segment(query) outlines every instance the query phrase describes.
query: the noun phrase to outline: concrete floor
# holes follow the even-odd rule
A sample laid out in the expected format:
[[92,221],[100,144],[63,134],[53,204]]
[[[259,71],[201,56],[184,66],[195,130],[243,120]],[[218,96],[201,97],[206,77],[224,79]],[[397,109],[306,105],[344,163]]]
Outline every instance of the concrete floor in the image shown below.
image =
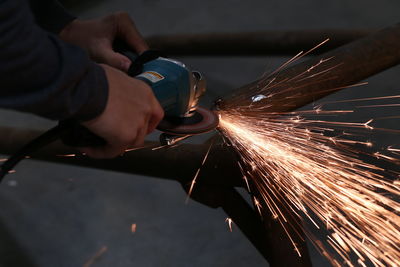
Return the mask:
[[[186,195],[178,183],[152,178],[27,160],[18,166],[17,173],[9,176],[0,187],[0,266],[23,266],[64,267],[81,266],[105,245],[108,249],[92,267],[164,266],[266,266],[266,262],[237,228],[229,233],[225,221],[226,216],[221,209],[214,210],[192,201],[185,205]],[[319,1],[315,0],[247,1],[232,0],[228,1],[143,0],[139,1],[117,0],[110,1],[102,0],[74,6],[74,10],[86,18],[104,15],[117,10],[124,10],[130,13],[144,35],[177,33],[254,31],[259,30],[339,28],[379,28],[398,22],[400,0],[357,0]],[[274,68],[286,59],[277,57],[260,58],[250,57],[233,58],[223,57],[186,57],[179,59],[205,73],[209,84],[208,100],[255,79],[268,68]],[[345,90],[328,98],[336,99],[399,94],[400,68],[397,67],[369,79],[369,85],[356,89]],[[0,125],[40,129],[45,129],[54,123],[33,116],[7,111],[0,111]],[[400,143],[398,136],[373,135],[373,139],[380,145]],[[311,248],[314,266],[322,267],[329,264]],[[381,122],[382,127],[400,128],[397,120]],[[399,114],[399,108],[380,111],[384,114]],[[137,232],[133,235],[130,228],[133,223],[137,223]],[[369,112],[361,114],[366,118],[377,114]],[[24,251],[25,255],[15,255],[15,251]],[[348,117],[353,120],[362,117]]]

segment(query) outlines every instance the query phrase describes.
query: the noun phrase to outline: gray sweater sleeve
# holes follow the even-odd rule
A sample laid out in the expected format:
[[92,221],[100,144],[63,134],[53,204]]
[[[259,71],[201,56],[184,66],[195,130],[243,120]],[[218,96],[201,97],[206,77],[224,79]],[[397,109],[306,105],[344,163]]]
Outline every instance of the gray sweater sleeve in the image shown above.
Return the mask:
[[26,0],[0,0],[0,107],[33,113],[46,118],[57,120],[72,118],[82,121],[91,119],[99,115],[104,109],[107,101],[108,91],[108,83],[103,69],[89,59],[87,55],[82,49],[64,42],[54,35],[44,30],[35,23],[29,4]]

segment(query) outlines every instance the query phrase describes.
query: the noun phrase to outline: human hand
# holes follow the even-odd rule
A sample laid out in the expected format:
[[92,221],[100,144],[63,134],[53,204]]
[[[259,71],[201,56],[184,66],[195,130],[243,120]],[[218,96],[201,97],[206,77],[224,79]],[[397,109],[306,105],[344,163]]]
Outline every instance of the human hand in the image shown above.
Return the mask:
[[96,118],[81,124],[90,130],[90,131],[106,140],[107,146],[92,148],[93,147],[80,148],[82,152],[93,158],[112,158],[124,153],[127,148],[139,147],[143,145],[145,136],[154,130],[162,118],[164,114],[163,110],[151,89],[145,82],[130,77],[124,73],[116,69],[106,65],[102,65],[106,73],[109,85],[109,94],[106,107],[102,114]]
[[135,51],[139,54],[150,49],[136,28],[134,22],[126,12],[118,12],[99,19],[85,20],[81,20],[77,19],[73,21],[64,28],[59,35],[61,39],[67,42],[78,46],[85,49],[93,60],[99,63],[103,63],[126,72],[129,68],[131,61],[125,56],[113,50],[113,44],[116,38],[123,41]]

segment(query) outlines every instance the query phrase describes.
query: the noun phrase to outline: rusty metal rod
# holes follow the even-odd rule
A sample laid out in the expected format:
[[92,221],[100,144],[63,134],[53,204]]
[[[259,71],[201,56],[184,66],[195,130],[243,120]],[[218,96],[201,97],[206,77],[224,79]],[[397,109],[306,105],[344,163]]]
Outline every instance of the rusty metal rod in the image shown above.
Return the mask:
[[[238,89],[235,93],[228,96],[221,102],[221,107],[238,107],[238,105],[245,107],[252,104],[253,110],[268,112],[283,112],[290,111],[308,104],[325,96],[352,85],[380,72],[400,63],[400,24],[396,24],[363,38],[318,56],[282,70],[278,75],[274,75],[275,79],[266,90],[263,90],[263,94],[274,94],[274,96],[268,99],[268,106],[263,100],[253,104],[247,93],[257,86],[261,88],[270,83],[272,77],[266,80],[261,79]],[[310,76],[306,79],[289,81],[288,78],[296,77],[301,74],[306,72],[312,66],[317,64],[322,60],[330,59],[316,68],[312,73],[331,68],[333,68],[323,74],[312,77]]]
[[309,49],[317,44],[327,38],[331,39],[329,43],[321,49],[314,52],[317,54],[324,52],[366,36],[376,30],[369,29],[358,29],[354,30],[336,29],[320,29],[316,30],[299,30],[277,31],[266,31],[234,33],[211,33],[189,34],[160,35],[147,37],[146,40],[152,48],[160,50],[170,56],[202,56],[206,55],[213,56],[243,56],[248,55],[252,56],[259,55],[292,55],[296,54],[300,51]]

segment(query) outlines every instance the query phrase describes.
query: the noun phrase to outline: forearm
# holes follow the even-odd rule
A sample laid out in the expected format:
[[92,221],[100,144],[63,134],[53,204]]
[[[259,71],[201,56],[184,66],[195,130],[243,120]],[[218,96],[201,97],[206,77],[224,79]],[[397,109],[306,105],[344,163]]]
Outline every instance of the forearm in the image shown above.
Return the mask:
[[77,47],[64,43],[55,36],[43,30],[34,23],[33,17],[27,5],[21,0],[0,1],[0,15],[2,19],[0,25],[0,74],[1,87],[0,92],[0,107],[33,113],[51,119],[64,119],[73,117],[79,120],[89,120],[99,115],[103,110],[107,101],[108,85],[103,69],[95,63],[91,62],[84,51]]

